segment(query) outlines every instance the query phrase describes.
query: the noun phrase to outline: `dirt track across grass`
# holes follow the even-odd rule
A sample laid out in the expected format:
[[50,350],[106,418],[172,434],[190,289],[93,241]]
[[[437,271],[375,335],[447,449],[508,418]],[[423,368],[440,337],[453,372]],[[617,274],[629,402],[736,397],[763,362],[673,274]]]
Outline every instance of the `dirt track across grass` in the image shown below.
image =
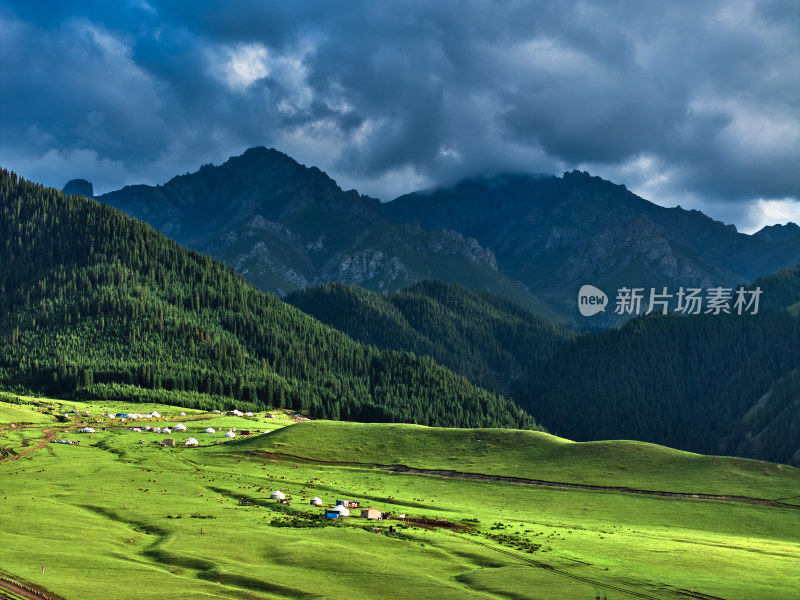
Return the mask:
[[44,434],[44,438],[38,441],[35,446],[30,446],[28,442],[26,449],[18,453],[9,450],[4,448],[0,448],[0,463],[11,460],[15,460],[26,454],[43,448],[55,437],[57,432],[67,431],[79,427],[76,425],[56,430],[50,429],[42,429],[42,433]]

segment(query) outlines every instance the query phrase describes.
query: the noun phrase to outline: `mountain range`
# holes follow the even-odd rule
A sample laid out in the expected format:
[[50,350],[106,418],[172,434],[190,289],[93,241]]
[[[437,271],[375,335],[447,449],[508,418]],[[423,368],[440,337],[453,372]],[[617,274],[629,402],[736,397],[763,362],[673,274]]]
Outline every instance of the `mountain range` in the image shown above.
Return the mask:
[[[103,195],[97,199],[147,222],[175,240],[230,264],[261,290],[281,294],[332,281],[352,284],[374,291],[397,291],[424,279],[438,279],[497,294],[555,322],[582,321],[576,309],[578,288],[587,282],[610,293],[622,287],[661,288],[735,286],[800,263],[800,228],[793,224],[768,228],[748,236],[695,210],[662,207],[633,194],[624,187],[575,170],[562,176],[506,175],[464,181],[454,186],[405,195],[386,203],[341,188],[320,169],[303,166],[275,149],[253,148],[219,166],[208,165],[158,186],[135,185]],[[595,318],[590,324],[619,324],[620,320],[612,312]]]
[[522,285],[498,271],[494,253],[470,238],[451,230],[426,231],[416,225],[402,224],[389,217],[378,200],[343,189],[317,168],[307,168],[275,149],[253,148],[217,167],[208,164],[195,173],[176,177],[162,186],[135,185],[101,196],[97,199],[148,223],[180,243],[227,262],[260,289],[280,295],[312,285],[334,280],[378,291],[399,290],[425,278],[455,282],[470,288],[487,290],[513,300],[551,318],[561,319],[557,312],[528,293]]

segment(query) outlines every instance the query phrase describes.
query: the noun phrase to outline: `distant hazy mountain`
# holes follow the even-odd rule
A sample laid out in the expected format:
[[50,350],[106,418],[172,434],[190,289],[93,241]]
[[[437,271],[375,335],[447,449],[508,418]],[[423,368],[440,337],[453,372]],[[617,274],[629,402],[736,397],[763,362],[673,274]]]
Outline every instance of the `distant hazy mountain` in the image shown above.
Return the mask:
[[779,224],[764,227],[753,235],[753,237],[770,242],[780,243],[800,236],[800,226],[792,222],[783,225]]
[[622,186],[576,171],[560,177],[515,175],[465,181],[452,187],[405,195],[383,206],[391,217],[433,231],[444,227],[474,238],[494,252],[499,270],[522,282],[535,294],[575,315],[578,288],[586,282],[612,293],[622,286],[677,290],[678,286],[708,287],[749,282],[800,261],[800,237],[755,235],[739,234],[734,226],[715,221],[699,211],[662,207],[640,198]]
[[253,148],[217,167],[208,164],[195,173],[175,177],[163,186],[130,186],[97,198],[145,221],[181,243],[227,262],[262,290],[283,294],[323,282],[338,281],[380,291],[398,290],[424,279],[439,279],[459,283],[471,289],[489,290],[557,321],[560,317],[549,307],[532,296],[521,285],[498,271],[493,252],[474,240],[451,230],[426,231],[418,226],[398,223],[382,211],[379,200],[340,189],[332,179],[315,167],[307,168],[275,149]]
[[84,179],[72,179],[64,186],[63,191],[66,195],[79,195],[91,198],[93,197],[93,185],[88,181]]

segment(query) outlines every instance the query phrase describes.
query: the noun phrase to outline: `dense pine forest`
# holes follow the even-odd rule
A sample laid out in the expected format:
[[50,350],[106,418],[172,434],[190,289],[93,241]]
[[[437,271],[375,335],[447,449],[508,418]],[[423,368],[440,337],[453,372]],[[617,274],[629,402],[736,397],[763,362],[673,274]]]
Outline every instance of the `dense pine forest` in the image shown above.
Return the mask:
[[0,388],[66,397],[143,399],[206,408],[237,406],[243,408],[287,407],[308,410],[312,416],[334,419],[411,422],[441,426],[538,428],[533,419],[507,399],[477,387],[426,357],[361,344],[268,294],[261,293],[220,262],[183,248],[148,226],[100,203],[33,184],[3,170],[0,174],[0,259]]
[[535,378],[520,382],[512,394],[518,403],[544,419],[550,431],[578,440],[634,438],[701,453],[740,455],[800,466],[800,321],[784,310],[767,310],[757,316],[699,316],[655,315],[631,321],[622,327],[595,335],[586,335],[566,342]]
[[362,342],[384,348],[431,356],[439,363],[466,377],[475,384],[498,393],[507,393],[516,381],[532,377],[540,365],[553,356],[564,341],[575,335],[570,330],[554,324],[511,302],[489,293],[467,290],[459,285],[438,281],[424,281],[403,290],[382,295],[353,286],[337,283],[330,283],[290,294],[284,299],[309,314]]

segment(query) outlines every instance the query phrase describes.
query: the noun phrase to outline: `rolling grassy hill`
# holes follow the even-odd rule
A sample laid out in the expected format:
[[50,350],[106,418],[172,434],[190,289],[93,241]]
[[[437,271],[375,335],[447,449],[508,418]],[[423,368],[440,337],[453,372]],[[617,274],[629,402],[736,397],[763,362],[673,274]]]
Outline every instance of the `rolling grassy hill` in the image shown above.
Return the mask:
[[237,448],[278,453],[327,462],[349,462],[386,465],[402,465],[421,469],[448,470],[497,476],[601,486],[625,487],[642,490],[745,496],[776,499],[796,495],[800,489],[800,470],[772,463],[747,459],[694,454],[648,443],[621,440],[578,443],[541,432],[494,429],[444,429],[404,424],[368,424],[315,421],[294,425],[271,434],[237,442]]

